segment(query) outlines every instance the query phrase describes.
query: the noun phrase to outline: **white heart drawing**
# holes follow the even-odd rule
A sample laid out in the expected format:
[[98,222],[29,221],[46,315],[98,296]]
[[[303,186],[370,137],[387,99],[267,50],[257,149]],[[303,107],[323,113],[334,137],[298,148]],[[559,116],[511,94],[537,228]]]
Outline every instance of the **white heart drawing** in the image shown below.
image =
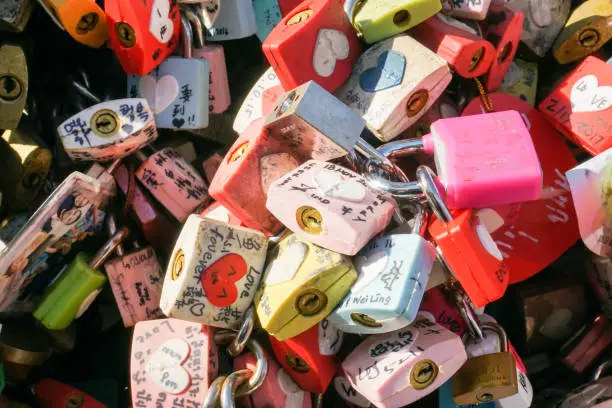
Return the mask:
[[273,285],[285,282],[290,280],[294,277],[305,258],[308,251],[308,245],[302,242],[295,242],[283,248],[278,257],[271,262],[266,271],[265,285]]
[[170,0],[153,0],[153,1],[149,26],[149,30],[151,33],[159,42],[164,44],[169,42],[174,31],[174,24],[169,15],[171,7],[170,6]]
[[319,172],[314,175],[314,181],[316,186],[327,196],[341,199],[352,202],[361,202],[365,198],[367,190],[363,185],[354,180],[344,180],[340,174],[331,171],[325,170]]
[[571,90],[570,97],[573,112],[595,112],[607,109],[612,105],[612,86],[598,86],[598,78],[594,75],[588,75],[575,82]]
[[320,354],[327,356],[335,355],[341,349],[343,338],[343,332],[335,325],[327,319],[323,319],[319,324],[318,338],[319,350]]
[[366,257],[361,255],[354,257],[353,261],[354,261],[355,268],[359,274],[357,279],[351,290],[354,293],[361,291],[385,271],[389,262],[389,255],[385,249],[379,249],[373,252],[372,252]]
[[190,375],[182,365],[187,359],[190,353],[190,345],[185,341],[178,338],[174,338],[168,340],[161,344],[148,361],[146,365],[146,371],[149,377],[160,387],[166,392],[172,394],[179,394],[185,391],[189,387],[191,382]]
[[279,387],[286,397],[284,404],[284,408],[297,408],[302,407],[305,395],[305,392],[298,386],[284,369],[280,368],[277,373],[277,379]]
[[336,61],[348,58],[350,49],[348,39],[344,33],[335,29],[320,29],[317,36],[316,43],[313,55],[313,67],[316,73],[322,77],[329,77],[335,70]]
[[149,75],[145,75],[140,78],[139,85],[139,92],[141,97],[146,99],[152,111],[156,114],[158,114],[166,110],[179,94],[179,85],[177,79],[170,75],[165,75],[157,80],[153,77]]
[[523,70],[514,62],[512,62],[504,78],[503,77],[501,88],[507,88],[513,86],[521,80],[523,76]]

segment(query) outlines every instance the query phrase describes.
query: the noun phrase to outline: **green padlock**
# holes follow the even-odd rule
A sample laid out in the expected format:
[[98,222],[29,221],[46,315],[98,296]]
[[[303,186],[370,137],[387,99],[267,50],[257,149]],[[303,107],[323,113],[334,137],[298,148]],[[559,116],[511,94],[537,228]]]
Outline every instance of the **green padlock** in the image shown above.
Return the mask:
[[105,275],[97,271],[115,249],[127,236],[129,232],[127,228],[121,228],[91,259],[86,253],[79,253],[58,279],[52,284],[38,308],[33,313],[34,317],[50,330],[62,330],[69,326],[72,321],[82,315],[96,298],[107,279]]

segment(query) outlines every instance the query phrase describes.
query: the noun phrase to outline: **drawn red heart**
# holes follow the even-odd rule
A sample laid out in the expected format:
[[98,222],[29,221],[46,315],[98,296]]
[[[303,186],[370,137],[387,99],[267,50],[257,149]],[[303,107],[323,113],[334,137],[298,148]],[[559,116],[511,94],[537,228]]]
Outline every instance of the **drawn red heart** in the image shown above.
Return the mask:
[[[510,283],[516,283],[526,279],[539,272],[558,258],[580,238],[573,202],[565,175],[566,171],[577,165],[576,161],[561,135],[555,130],[535,108],[516,97],[498,93],[490,95],[495,111],[515,110],[523,114],[527,119],[533,142],[539,158],[543,173],[543,186],[545,190],[558,189],[552,193],[548,192],[541,200],[521,204],[520,211],[513,225],[505,225],[492,234],[502,253],[510,273]],[[462,116],[485,113],[479,98],[475,98],[463,111]]]
[[224,256],[219,259],[204,271],[200,276],[200,280],[205,293],[211,304],[218,307],[227,307],[234,303],[238,296],[238,291],[235,283],[245,276],[249,267],[241,255],[232,253]]

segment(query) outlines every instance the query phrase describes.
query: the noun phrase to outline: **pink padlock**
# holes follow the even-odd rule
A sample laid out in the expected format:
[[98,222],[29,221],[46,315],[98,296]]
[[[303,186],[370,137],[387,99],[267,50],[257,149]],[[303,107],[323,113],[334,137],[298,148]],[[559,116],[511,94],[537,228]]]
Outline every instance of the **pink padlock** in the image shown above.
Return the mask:
[[466,352],[460,337],[441,326],[426,319],[418,319],[411,325],[393,332],[369,336],[343,361],[342,367],[349,381],[356,391],[362,394],[378,408],[394,408],[407,405],[431,393],[451,378],[467,359]]
[[203,161],[202,167],[206,180],[210,185],[222,161],[224,156],[223,156],[222,152],[217,151]]
[[[289,408],[311,408],[311,394],[301,389],[293,380],[285,370],[278,365],[272,356],[265,352],[268,367],[268,371],[264,382],[261,387],[247,397],[243,398],[240,402],[244,408],[258,408],[262,407]],[[254,354],[250,353],[244,353],[235,358],[233,365],[234,370],[249,369],[254,372],[257,365],[257,360]]]
[[136,172],[136,176],[159,202],[180,222],[184,222],[190,214],[209,199],[205,182],[192,166],[183,159],[171,148],[165,148],[148,157],[140,150],[135,156],[143,162]]
[[131,372],[131,394],[133,407],[149,408],[154,406],[160,408],[171,408],[179,406],[190,407],[199,407],[206,396],[210,383],[216,378],[218,369],[218,354],[217,347],[213,339],[213,328],[199,324],[171,318],[136,323],[133,335],[130,366]]
[[288,228],[299,236],[327,249],[347,255],[354,255],[374,236],[385,228],[389,222],[397,205],[391,197],[368,187],[364,178],[358,174],[339,165],[314,160],[310,160],[276,180],[269,188],[266,208]]

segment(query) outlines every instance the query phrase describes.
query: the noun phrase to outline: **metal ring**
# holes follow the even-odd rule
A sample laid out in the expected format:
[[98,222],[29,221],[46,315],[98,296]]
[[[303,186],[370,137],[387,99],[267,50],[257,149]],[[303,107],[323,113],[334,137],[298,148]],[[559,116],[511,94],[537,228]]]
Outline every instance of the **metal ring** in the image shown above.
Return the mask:
[[399,182],[387,180],[379,175],[375,176],[378,173],[373,169],[376,167],[380,170],[387,171],[379,162],[374,159],[368,159],[365,166],[366,170],[363,175],[368,185],[373,188],[387,193],[391,195],[395,198],[406,200],[418,200],[423,199],[424,195],[418,182]]
[[122,241],[126,239],[129,234],[129,230],[127,227],[123,227],[112,236],[104,245],[94,256],[91,260],[89,264],[90,268],[95,270],[99,269],[107,258]]
[[253,378],[254,374],[251,370],[247,369],[237,371],[233,372],[227,376],[223,384],[221,389],[220,398],[221,408],[236,408],[235,401],[237,397],[237,388],[247,381],[249,381]]
[[388,158],[378,150],[374,148],[371,144],[360,138],[358,138],[355,146],[355,150],[363,155],[367,159],[374,159],[379,162],[382,167],[391,174],[395,176],[399,181],[406,182],[410,180],[405,173]]
[[252,306],[247,310],[245,318],[238,332],[234,338],[227,347],[226,351],[227,351],[230,356],[234,358],[241,354],[246,347],[249,339],[253,331],[255,322],[254,315],[254,310]]
[[417,168],[416,175],[422,191],[427,199],[430,206],[436,215],[442,222],[446,223],[452,221],[452,216],[441,197],[440,193],[433,179],[435,175],[429,167],[422,165]]
[[220,400],[222,387],[227,377],[225,376],[219,376],[211,383],[208,390],[205,398],[202,404],[202,408],[217,408]]
[[599,379],[603,373],[612,367],[612,360],[608,360],[599,365],[594,372],[592,376],[592,380],[595,381]]
[[425,153],[425,148],[422,139],[406,139],[402,140],[399,140],[386,143],[376,149],[386,157],[390,159],[403,156],[419,153]]
[[203,48],[205,45],[203,22],[197,14],[189,7],[181,8],[181,11],[185,16],[188,20],[192,26],[192,31],[193,37],[196,41],[196,48]]

